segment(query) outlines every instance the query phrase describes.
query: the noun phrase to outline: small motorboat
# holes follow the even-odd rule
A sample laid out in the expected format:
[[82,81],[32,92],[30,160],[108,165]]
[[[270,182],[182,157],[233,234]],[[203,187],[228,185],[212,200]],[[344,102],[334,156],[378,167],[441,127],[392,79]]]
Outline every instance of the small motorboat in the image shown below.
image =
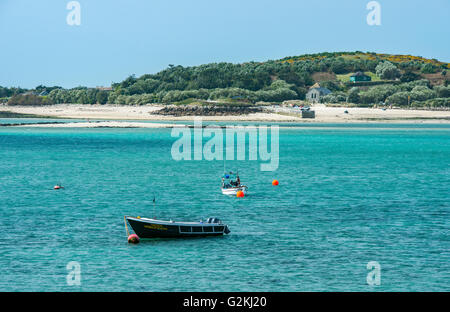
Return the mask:
[[241,184],[240,180],[239,175],[238,173],[234,173],[230,171],[229,173],[225,173],[222,178],[222,186],[221,188],[222,194],[227,195],[236,195],[238,191],[242,191],[246,196],[248,190],[247,186]]
[[190,237],[219,236],[230,233],[229,227],[216,218],[208,218],[206,222],[201,221],[197,222],[185,222],[167,221],[148,218],[125,216],[125,224],[128,234],[127,221],[135,233],[140,238],[173,238]]

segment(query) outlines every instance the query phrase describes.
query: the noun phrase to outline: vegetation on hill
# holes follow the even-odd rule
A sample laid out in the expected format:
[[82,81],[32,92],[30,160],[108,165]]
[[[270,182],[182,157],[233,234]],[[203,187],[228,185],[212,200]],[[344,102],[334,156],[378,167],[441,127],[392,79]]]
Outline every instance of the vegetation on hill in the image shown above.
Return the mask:
[[[42,105],[54,103],[116,104],[139,105],[150,103],[181,103],[192,100],[230,100],[248,103],[255,103],[259,101],[279,103],[288,100],[304,99],[307,91],[315,82],[320,82],[321,86],[328,88],[333,92],[322,100],[332,103],[349,102],[362,105],[367,105],[383,103],[395,105],[411,105],[448,106],[448,78],[447,74],[450,64],[415,56],[405,55],[394,55],[358,52],[337,52],[305,55],[264,62],[251,62],[239,64],[217,63],[188,67],[170,65],[167,69],[154,74],[146,74],[139,77],[130,76],[121,82],[113,83],[111,91],[82,87],[68,89],[40,86],[33,90],[26,90],[18,88],[0,88],[0,98],[8,98],[8,105],[32,105],[32,97],[26,94],[31,91],[35,98],[35,105]],[[371,82],[353,84],[348,81],[349,75],[360,70],[373,78]],[[42,90],[49,94],[43,99],[39,100]]]
[[39,95],[24,93],[26,94],[18,94],[14,95],[9,99],[7,103],[12,106],[16,105],[19,106],[34,105],[38,106],[45,105],[53,104],[53,102],[46,96],[37,96]]

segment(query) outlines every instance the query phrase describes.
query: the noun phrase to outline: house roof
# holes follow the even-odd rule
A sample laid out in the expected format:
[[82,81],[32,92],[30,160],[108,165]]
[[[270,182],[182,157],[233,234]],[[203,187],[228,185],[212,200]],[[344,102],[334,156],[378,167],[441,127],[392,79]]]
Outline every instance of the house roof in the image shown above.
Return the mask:
[[321,95],[326,95],[332,93],[329,89],[321,87],[319,88],[314,88],[319,91]]
[[319,83],[315,83],[312,87],[311,85],[309,92],[314,90],[319,91],[320,95],[326,95],[331,93],[333,92],[328,89],[323,87],[321,87]]

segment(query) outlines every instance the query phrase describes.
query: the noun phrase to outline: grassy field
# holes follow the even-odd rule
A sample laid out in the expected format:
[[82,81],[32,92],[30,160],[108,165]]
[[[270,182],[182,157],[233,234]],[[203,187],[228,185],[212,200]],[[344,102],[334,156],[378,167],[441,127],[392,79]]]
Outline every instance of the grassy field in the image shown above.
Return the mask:
[[[355,73],[350,73],[346,74],[336,75],[337,80],[338,80],[344,83],[350,81],[350,76],[354,74]],[[381,81],[381,80],[375,73],[369,72],[364,72],[366,75],[371,77],[372,79],[372,81]]]

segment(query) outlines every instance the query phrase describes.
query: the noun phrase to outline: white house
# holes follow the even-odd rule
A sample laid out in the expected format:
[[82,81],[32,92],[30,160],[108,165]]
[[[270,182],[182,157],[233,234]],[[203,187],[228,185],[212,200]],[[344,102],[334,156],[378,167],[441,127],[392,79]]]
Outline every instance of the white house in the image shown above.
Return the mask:
[[322,87],[321,87],[319,83],[317,83],[313,85],[306,94],[306,100],[315,103],[320,102],[320,98],[324,96],[332,93],[329,89]]

